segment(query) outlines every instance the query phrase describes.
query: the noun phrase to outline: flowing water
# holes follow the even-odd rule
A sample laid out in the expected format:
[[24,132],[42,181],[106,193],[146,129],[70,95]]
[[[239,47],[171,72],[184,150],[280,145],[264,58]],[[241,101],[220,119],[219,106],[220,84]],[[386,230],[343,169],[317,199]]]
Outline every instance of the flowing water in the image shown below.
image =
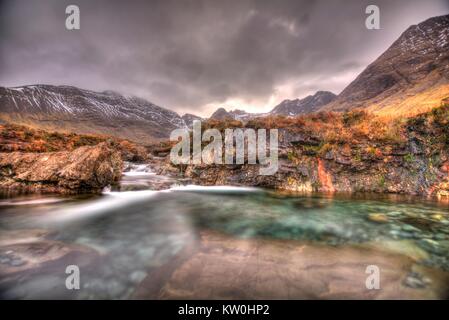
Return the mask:
[[[134,167],[132,172],[125,173],[122,191],[105,191],[101,196],[4,196],[0,201],[0,297],[4,299],[54,298],[71,299],[183,298],[187,297],[218,298],[305,298],[338,297],[375,298],[365,286],[365,264],[380,265],[395,284],[385,297],[406,298],[445,298],[447,293],[447,272],[449,268],[449,216],[447,203],[411,197],[359,196],[294,195],[253,188],[222,187],[175,186],[163,191],[153,191],[148,189],[155,179],[167,180],[146,171],[144,167]],[[66,268],[70,264],[80,268],[80,290],[66,289]],[[327,272],[317,273],[317,264]],[[246,283],[254,273],[258,278]],[[225,278],[235,276],[232,284]],[[284,296],[284,285],[289,294]],[[352,292],[348,286],[357,286]]]

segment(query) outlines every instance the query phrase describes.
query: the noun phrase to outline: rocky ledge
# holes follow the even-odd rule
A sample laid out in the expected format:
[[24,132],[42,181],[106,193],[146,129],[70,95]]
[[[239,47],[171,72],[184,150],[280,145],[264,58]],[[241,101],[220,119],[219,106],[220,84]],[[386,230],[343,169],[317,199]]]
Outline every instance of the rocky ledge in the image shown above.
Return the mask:
[[68,193],[99,192],[106,186],[119,182],[123,165],[119,151],[111,147],[106,141],[94,146],[84,146],[71,151],[66,151],[35,153],[20,152],[0,153],[0,190],[5,190],[9,192],[47,192]]
[[275,174],[266,176],[259,175],[259,165],[173,165],[167,156],[153,164],[158,174],[164,175],[181,176],[201,185],[234,185],[255,186],[299,192],[361,192],[394,193],[433,196],[447,199],[449,195],[449,105],[447,104],[428,112],[408,119],[397,118],[387,119],[359,111],[344,113],[323,113],[293,118],[270,118],[251,121],[247,124],[221,123],[219,129],[229,126],[244,128],[279,128],[279,169]]

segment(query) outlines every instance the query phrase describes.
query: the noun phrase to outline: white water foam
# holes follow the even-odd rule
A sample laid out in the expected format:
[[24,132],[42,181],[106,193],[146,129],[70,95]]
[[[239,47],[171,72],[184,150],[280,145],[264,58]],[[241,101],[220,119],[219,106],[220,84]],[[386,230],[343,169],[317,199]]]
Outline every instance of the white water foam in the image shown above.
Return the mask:
[[154,172],[135,171],[129,171],[127,172],[123,172],[123,175],[126,176],[132,176],[130,177],[137,176],[152,176],[157,174]]
[[226,185],[220,186],[207,186],[191,185],[188,185],[184,186],[176,186],[169,189],[171,191],[184,191],[205,192],[261,192],[261,189],[252,187],[224,186]]
[[52,198],[44,198],[42,199],[37,199],[18,201],[9,201],[11,200],[5,201],[0,201],[0,206],[16,206],[29,205],[46,204],[55,203],[65,201],[64,199]]
[[131,176],[129,177],[138,176],[151,176],[156,175],[156,173],[152,171],[150,166],[147,164],[135,164],[127,162],[126,165],[128,166],[129,170],[122,173],[125,176]]
[[94,216],[103,214],[109,211],[122,208],[134,203],[147,200],[157,194],[157,191],[147,190],[142,191],[114,192],[105,192],[100,199],[89,201],[88,203],[78,204],[59,210],[53,211],[46,221],[48,222],[65,222]]

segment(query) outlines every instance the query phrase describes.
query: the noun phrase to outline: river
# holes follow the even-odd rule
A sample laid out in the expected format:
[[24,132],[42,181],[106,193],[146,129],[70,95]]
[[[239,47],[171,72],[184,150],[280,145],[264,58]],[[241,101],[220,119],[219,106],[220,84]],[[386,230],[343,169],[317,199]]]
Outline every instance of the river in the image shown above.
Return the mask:
[[[3,196],[0,200],[0,299],[181,299],[185,298],[262,299],[292,299],[353,298],[358,299],[391,298],[448,299],[449,287],[449,203],[415,197],[376,195],[334,195],[316,194],[300,195],[246,187],[219,187],[181,186],[166,178],[157,176],[146,166],[131,166],[131,171],[125,172],[120,190],[107,190],[101,195],[60,196],[56,195]],[[76,265],[80,271],[80,290],[66,289],[67,265]],[[380,272],[380,289],[367,288],[368,266],[375,265]],[[170,186],[162,191],[150,190],[154,182]]]

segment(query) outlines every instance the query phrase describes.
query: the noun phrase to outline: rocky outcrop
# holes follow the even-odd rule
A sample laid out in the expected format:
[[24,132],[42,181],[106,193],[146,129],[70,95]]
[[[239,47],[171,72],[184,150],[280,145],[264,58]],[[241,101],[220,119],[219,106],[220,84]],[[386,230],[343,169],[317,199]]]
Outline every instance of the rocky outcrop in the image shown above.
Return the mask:
[[112,148],[105,142],[93,146],[84,146],[71,151],[50,152],[42,153],[26,153],[22,152],[0,153],[0,189],[5,190],[23,192],[54,192],[65,193],[98,192],[103,188],[108,185],[116,183],[121,177],[122,163],[120,152]]
[[[290,120],[300,123],[279,129],[279,160],[278,171],[272,175],[259,175],[259,165],[203,165],[173,166],[168,159],[159,169],[159,173],[164,174],[177,173],[199,185],[233,185],[256,186],[300,192],[367,192],[430,195],[446,198],[449,194],[449,137],[448,126],[449,105],[417,117],[409,119],[406,123],[390,132],[384,132],[383,128],[395,126],[396,121],[383,123],[371,114],[333,114],[328,120],[325,114],[311,115],[303,123],[300,118]],[[311,127],[304,127],[304,123],[309,123]],[[366,117],[362,120],[357,120],[358,117]],[[382,130],[375,133],[376,128]]]
[[[205,185],[235,185],[254,186],[301,192],[370,192],[444,196],[448,195],[449,177],[440,166],[433,166],[431,158],[412,153],[407,150],[387,151],[388,148],[382,150],[382,154],[376,156],[358,155],[357,147],[347,153],[343,150],[336,149],[323,155],[317,155],[312,151],[301,148],[308,145],[283,145],[281,152],[282,157],[279,161],[279,170],[273,175],[265,176],[259,174],[259,165],[191,165],[184,169],[182,173],[196,184]],[[163,174],[171,171],[169,169],[162,169]],[[448,159],[448,155],[442,155],[442,159]]]

